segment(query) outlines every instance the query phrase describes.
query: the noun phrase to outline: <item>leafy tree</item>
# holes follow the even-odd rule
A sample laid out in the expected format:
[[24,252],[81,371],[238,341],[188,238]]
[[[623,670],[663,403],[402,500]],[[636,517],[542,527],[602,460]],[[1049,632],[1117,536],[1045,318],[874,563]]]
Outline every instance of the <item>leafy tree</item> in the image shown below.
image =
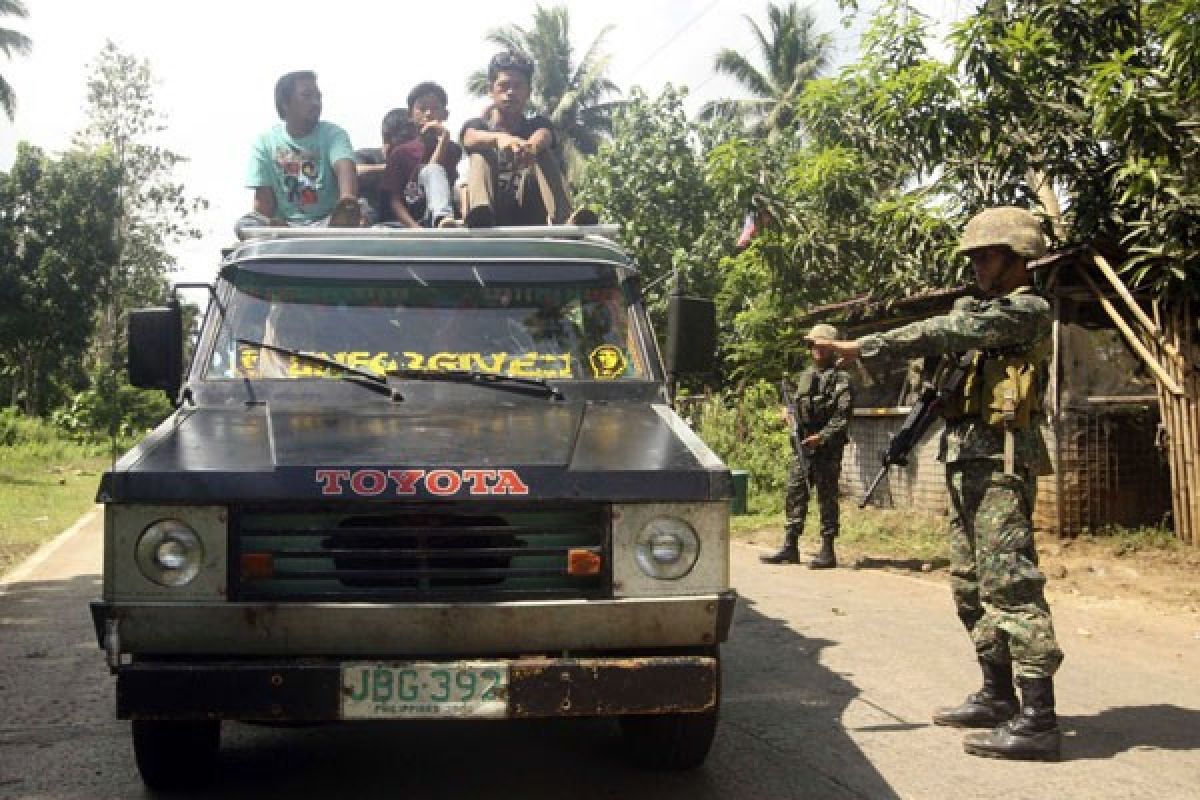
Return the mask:
[[[10,59],[14,54],[24,56],[32,51],[32,42],[25,34],[6,28],[0,28],[0,50]],[[11,121],[14,117],[16,98],[13,88],[4,77],[0,75],[0,106]],[[28,12],[22,0],[0,0],[0,17],[12,17],[27,18]]]
[[[1084,243],[1095,246],[1124,268],[1129,281],[1165,299],[1200,295],[1200,193],[1196,166],[1200,161],[1200,3],[1194,0],[988,0],[951,34],[955,52],[950,64],[902,55],[918,51],[913,40],[924,35],[921,19],[904,0],[888,0],[872,25],[885,46],[872,55],[869,38],[861,61],[849,69],[866,80],[812,85],[801,103],[806,123],[827,140],[847,144],[869,155],[872,165],[898,163],[908,168],[907,181],[925,186],[927,196],[939,200],[956,229],[967,215],[989,205],[1005,203],[1030,207],[1047,217],[1047,230],[1058,244]],[[955,270],[932,271],[930,282],[954,277]],[[888,288],[914,288],[906,280]]]
[[705,153],[722,136],[721,127],[689,121],[682,104],[687,92],[668,85],[656,99],[651,99],[635,87],[626,106],[615,114],[612,140],[602,145],[584,170],[578,194],[581,201],[603,209],[605,217],[620,225],[622,243],[633,255],[645,277],[648,303],[657,317],[664,309],[673,271],[679,269],[690,291],[712,296],[720,282],[716,267],[722,255],[731,252],[740,210],[737,198],[719,196],[706,180]]
[[88,86],[87,126],[75,137],[78,144],[110,152],[119,172],[119,197],[115,233],[118,261],[104,285],[105,300],[114,302],[118,314],[133,305],[161,301],[166,285],[166,276],[175,265],[169,247],[184,238],[199,238],[200,232],[189,224],[190,215],[208,205],[204,200],[188,198],[182,185],[173,180],[173,169],[186,158],[152,142],[167,126],[153,104],[154,79],[149,62],[124,53],[110,40],[98,55]]
[[835,77],[810,81],[794,107],[807,135],[803,142],[739,140],[727,143],[710,158],[710,179],[744,195],[769,223],[767,233],[745,252],[724,262],[723,317],[733,327],[732,374],[763,374],[800,332],[787,324],[794,312],[861,293],[887,298],[961,281],[965,264],[951,250],[965,217],[991,204],[1018,204],[1040,211],[1056,244],[1094,244],[1125,268],[1128,279],[1168,300],[1200,293],[1200,194],[1197,184],[1200,103],[1198,99],[1200,8],[1195,0],[1077,0],[988,2],[956,30],[954,60],[944,64],[925,53],[927,21],[903,0],[889,0],[881,6],[864,37],[860,59]]
[[19,403],[27,414],[42,414],[59,401],[68,385],[81,383],[83,363],[104,276],[114,257],[112,236],[118,179],[116,166],[112,158],[75,149],[57,160],[49,158],[36,148],[21,142],[12,171],[0,177],[0,366],[13,406]]
[[780,456],[790,450],[787,432],[779,414],[780,399],[775,383],[764,381],[748,382],[735,393],[710,397],[697,404],[689,404],[690,420],[705,442],[733,468],[747,470],[753,479],[752,495],[757,513],[782,511],[789,466],[788,459]]
[[[1055,231],[1066,241],[1093,243],[1122,264],[1133,284],[1150,288],[1160,297],[1200,296],[1200,185],[1196,166],[1200,161],[1200,92],[1197,77],[1200,66],[1200,4],[1193,0],[1101,0],[1040,2],[991,0],[955,32],[957,57],[964,73],[964,106],[973,123],[950,164],[972,203],[1013,196],[1035,197],[1058,225]],[[968,160],[984,168],[969,168]]]
[[752,123],[760,133],[792,131],[795,119],[795,105],[805,85],[828,67],[834,42],[828,33],[817,33],[815,17],[809,8],[800,8],[793,0],[785,5],[767,4],[768,31],[764,31],[748,14],[744,17],[753,31],[763,67],[756,66],[739,51],[727,47],[719,51],[714,62],[716,72],[730,76],[752,95],[752,99],[726,99],[707,104],[701,113],[708,117],[720,115]]
[[718,297],[722,317],[733,330],[728,351],[729,373],[738,377],[775,377],[806,349],[800,339],[804,332],[792,322],[798,311],[864,293],[889,297],[957,276],[952,255],[954,210],[929,168],[957,93],[951,68],[929,60],[923,49],[924,34],[921,17],[895,14],[885,5],[864,37],[861,59],[836,77],[812,80],[794,106],[798,120],[808,133],[804,140],[741,138],[723,143],[709,158],[709,182],[744,198],[765,224],[765,230],[747,250],[721,263],[724,285]]
[[[526,55],[535,63],[531,102],[533,110],[548,117],[565,140],[568,159],[577,165],[579,155],[592,155],[612,129],[612,115],[621,105],[620,101],[605,100],[620,91],[607,76],[610,57],[602,53],[601,46],[611,26],[606,27],[595,38],[576,63],[570,35],[570,20],[567,6],[543,7],[539,5],[535,12],[532,27],[526,28],[515,24],[493,29],[486,35],[486,41],[501,49]],[[485,68],[473,73],[468,80],[468,90],[478,96],[486,96],[489,90]]]
[[118,366],[124,363],[124,320],[127,309],[163,301],[168,275],[175,265],[169,248],[183,238],[199,238],[200,232],[189,223],[192,214],[208,205],[204,200],[189,197],[181,184],[174,180],[173,169],[186,158],[153,142],[166,127],[165,122],[154,106],[154,79],[149,62],[122,52],[116,45],[108,41],[96,60],[88,86],[87,126],[76,137],[77,143],[109,155],[117,167],[118,187],[114,224],[110,231],[115,255],[100,282],[101,315],[93,341],[90,369],[100,397],[115,405],[107,413],[112,427],[119,425],[120,411],[116,406],[123,377]]

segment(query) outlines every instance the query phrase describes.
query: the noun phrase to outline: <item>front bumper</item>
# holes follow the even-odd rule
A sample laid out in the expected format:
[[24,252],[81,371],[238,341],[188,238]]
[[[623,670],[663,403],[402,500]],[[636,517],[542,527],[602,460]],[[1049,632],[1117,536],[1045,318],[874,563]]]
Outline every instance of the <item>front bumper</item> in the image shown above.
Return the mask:
[[[117,715],[123,719],[226,719],[271,721],[333,721],[341,718],[341,665],[336,662],[306,663],[244,663],[211,661],[184,664],[139,662],[117,668]],[[546,658],[511,660],[506,718],[601,716],[637,714],[696,713],[714,710],[718,701],[719,661],[713,656],[657,656],[653,657],[564,659]]]
[[121,663],[121,654],[228,658],[285,656],[342,656],[407,657],[645,650],[649,649],[711,647],[727,639],[736,595],[732,590],[708,595],[604,600],[528,601],[493,603],[390,604],[334,603],[319,604],[94,602],[90,605],[98,639],[113,667]]

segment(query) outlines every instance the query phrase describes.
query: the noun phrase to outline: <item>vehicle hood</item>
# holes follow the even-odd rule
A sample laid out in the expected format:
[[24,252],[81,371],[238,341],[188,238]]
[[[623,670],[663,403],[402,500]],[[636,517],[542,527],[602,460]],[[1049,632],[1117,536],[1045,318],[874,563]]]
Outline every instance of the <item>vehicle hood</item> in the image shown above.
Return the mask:
[[511,499],[712,500],[730,497],[733,491],[728,470],[668,406],[657,404],[546,403],[484,408],[426,409],[301,409],[270,406],[201,408],[180,411],[116,464],[101,480],[100,501],[225,503],[238,501],[325,499],[391,501],[410,499]]

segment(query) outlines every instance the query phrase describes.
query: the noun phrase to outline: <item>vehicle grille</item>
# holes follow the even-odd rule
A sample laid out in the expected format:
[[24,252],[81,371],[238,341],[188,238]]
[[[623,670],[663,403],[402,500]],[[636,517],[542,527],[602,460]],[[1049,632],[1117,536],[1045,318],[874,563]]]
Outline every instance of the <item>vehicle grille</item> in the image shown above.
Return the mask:
[[[610,519],[606,506],[524,509],[491,509],[416,505],[381,509],[334,511],[324,508],[311,511],[246,508],[234,515],[230,562],[232,600],[305,601],[485,600],[605,596],[610,593],[609,546]],[[602,568],[597,575],[569,575],[568,551],[585,550],[600,557]]]

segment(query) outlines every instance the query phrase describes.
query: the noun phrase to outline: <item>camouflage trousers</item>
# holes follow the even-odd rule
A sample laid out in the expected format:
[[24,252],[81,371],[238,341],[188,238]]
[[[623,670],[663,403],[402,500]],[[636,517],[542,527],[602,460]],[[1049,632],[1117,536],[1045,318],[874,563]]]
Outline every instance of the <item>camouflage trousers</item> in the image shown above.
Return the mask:
[[785,533],[798,538],[802,533],[811,495],[815,490],[819,510],[821,535],[837,536],[839,527],[838,489],[842,458],[842,447],[823,447],[810,456],[808,474],[793,457],[786,486],[785,505]]
[[973,641],[978,658],[996,663],[1012,662],[1018,678],[1049,678],[1056,672],[1063,658],[1055,637],[1050,610],[1044,596],[1045,575],[1039,570],[1031,519],[1035,498],[1035,479],[1019,471],[1018,476],[1006,476],[1000,463],[987,460],[965,460],[947,465],[947,483],[951,503],[952,589],[957,612]]

